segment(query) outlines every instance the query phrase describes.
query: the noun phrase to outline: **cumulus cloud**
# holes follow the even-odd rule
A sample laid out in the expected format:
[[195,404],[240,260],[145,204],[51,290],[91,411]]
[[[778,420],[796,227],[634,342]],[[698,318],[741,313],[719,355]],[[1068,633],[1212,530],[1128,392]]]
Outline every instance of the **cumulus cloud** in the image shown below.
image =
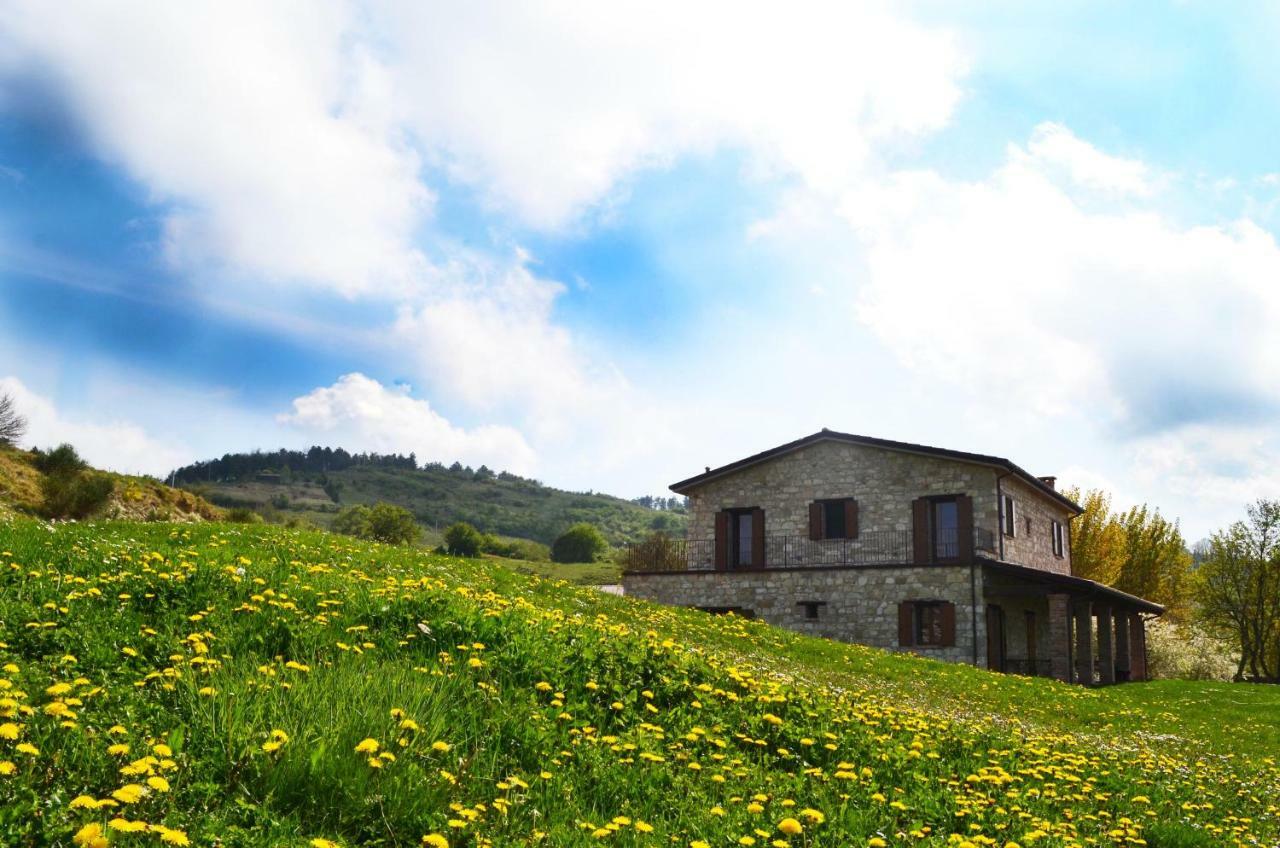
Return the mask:
[[[1208,226],[1184,226],[1162,214],[1156,205],[1139,202],[1106,203],[1074,194],[1080,181],[1106,191],[1125,186],[1131,194],[1143,169],[1128,167],[1055,126],[1047,133],[1055,138],[1046,153],[1043,127],[1026,148],[1013,147],[1006,163],[985,180],[961,183],[930,172],[896,173],[877,190],[848,198],[842,211],[867,242],[867,282],[859,294],[858,317],[913,371],[971,386],[975,406],[995,400],[1034,416],[1080,412],[1131,436],[1197,423],[1254,422],[1280,408],[1280,342],[1273,329],[1280,320],[1280,249],[1271,235],[1247,220]],[[1079,166],[1062,175],[1063,149]]]
[[50,399],[31,390],[18,377],[0,377],[0,392],[13,397],[16,407],[29,421],[23,446],[48,448],[63,443],[71,443],[86,460],[94,466],[125,473],[161,476],[192,459],[191,451],[181,444],[154,436],[135,423],[122,420],[93,423],[63,416]]
[[468,430],[453,425],[426,402],[412,397],[408,386],[387,387],[361,373],[344,375],[329,387],[320,387],[292,401],[292,411],[278,416],[277,421],[295,428],[311,438],[378,452],[416,453],[420,461],[457,461],[525,474],[532,472],[535,464],[535,453],[519,432],[510,427],[483,426]]

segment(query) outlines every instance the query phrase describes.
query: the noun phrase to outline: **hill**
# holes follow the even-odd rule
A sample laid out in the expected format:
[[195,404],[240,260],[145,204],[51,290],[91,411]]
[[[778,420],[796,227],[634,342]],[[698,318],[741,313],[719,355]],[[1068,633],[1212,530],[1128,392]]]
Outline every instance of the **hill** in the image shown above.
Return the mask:
[[21,520],[0,527],[0,843],[16,844],[263,846],[711,846],[1158,846],[1276,845],[1279,841],[1280,691],[1274,687],[1184,683],[1140,684],[1090,690],[812,639],[755,622],[651,605],[516,573],[492,562],[467,561],[271,526],[99,524],[47,525]]
[[[182,521],[216,520],[224,517],[223,511],[195,494],[170,487],[150,478],[86,469],[110,482],[110,490],[100,505],[94,507],[86,517],[104,519]],[[46,506],[45,482],[47,475],[38,468],[37,453],[0,446],[0,515],[11,513],[42,515]]]
[[272,453],[231,454],[175,470],[174,481],[224,507],[247,507],[276,518],[299,517],[326,528],[341,507],[385,500],[409,509],[421,525],[438,531],[457,521],[468,521],[486,533],[534,540],[548,545],[573,523],[586,522],[597,526],[612,544],[640,539],[658,529],[681,536],[687,522],[682,503],[673,498],[663,503],[673,508],[658,509],[604,494],[567,492],[510,473],[435,464],[419,467],[413,456],[362,454],[317,447],[305,452],[283,450]]

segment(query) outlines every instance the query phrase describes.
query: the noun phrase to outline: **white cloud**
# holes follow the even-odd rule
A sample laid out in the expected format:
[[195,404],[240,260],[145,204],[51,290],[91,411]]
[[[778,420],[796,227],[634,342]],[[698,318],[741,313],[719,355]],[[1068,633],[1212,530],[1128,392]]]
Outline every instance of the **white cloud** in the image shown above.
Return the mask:
[[191,459],[191,451],[182,444],[153,436],[135,423],[124,421],[87,422],[62,415],[51,400],[31,390],[18,377],[0,377],[0,393],[12,395],[17,409],[28,419],[28,429],[22,444],[26,447],[52,447],[65,442],[72,444],[92,466],[125,473],[161,476]]
[[1031,166],[1047,170],[1059,167],[1071,181],[1083,187],[1121,195],[1148,196],[1158,189],[1157,178],[1143,161],[1110,155],[1074,135],[1067,127],[1056,123],[1042,123],[1035,128],[1025,150],[1012,145],[1009,154],[1011,161],[1027,161]]
[[535,454],[519,432],[510,427],[483,426],[468,430],[454,426],[423,400],[411,398],[409,386],[388,387],[359,373],[351,373],[342,377],[331,386],[318,388],[292,401],[292,411],[276,417],[280,423],[290,425],[308,436],[357,449],[388,453],[416,453],[419,461],[456,461],[524,474],[531,473],[535,464]]

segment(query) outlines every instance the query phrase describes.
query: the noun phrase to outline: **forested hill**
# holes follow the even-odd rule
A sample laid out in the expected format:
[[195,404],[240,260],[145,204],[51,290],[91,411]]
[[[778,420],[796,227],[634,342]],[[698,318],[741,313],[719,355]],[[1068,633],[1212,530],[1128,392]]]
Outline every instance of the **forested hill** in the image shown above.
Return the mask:
[[631,501],[603,494],[567,492],[506,472],[437,463],[419,464],[414,455],[352,453],[340,448],[314,447],[305,452],[288,450],[231,454],[178,469],[173,473],[175,484],[198,492],[219,505],[230,507],[244,506],[279,518],[302,517],[326,527],[341,507],[385,501],[407,507],[426,528],[441,529],[456,521],[468,521],[487,533],[531,539],[548,543],[572,524],[583,521],[596,525],[613,544],[640,538],[658,529],[681,536],[687,523],[682,499],[646,497]]

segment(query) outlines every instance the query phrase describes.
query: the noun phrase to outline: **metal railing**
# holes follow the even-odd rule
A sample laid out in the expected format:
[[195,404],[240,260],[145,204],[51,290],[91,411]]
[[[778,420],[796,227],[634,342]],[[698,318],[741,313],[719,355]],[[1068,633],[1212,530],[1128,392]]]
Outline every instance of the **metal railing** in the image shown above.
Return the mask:
[[[914,559],[912,531],[870,531],[861,533],[854,539],[813,540],[803,536],[766,536],[762,562],[752,562],[751,552],[734,550],[731,544],[726,552],[727,569],[731,570],[896,564],[911,564]],[[625,571],[682,571],[715,570],[715,542],[711,539],[677,539],[656,535],[644,541],[628,544],[623,560]],[[950,539],[944,538],[935,544],[934,561],[956,559],[960,554],[957,534],[952,530]],[[974,544],[976,550],[992,550],[993,534],[989,530],[974,528]]]

